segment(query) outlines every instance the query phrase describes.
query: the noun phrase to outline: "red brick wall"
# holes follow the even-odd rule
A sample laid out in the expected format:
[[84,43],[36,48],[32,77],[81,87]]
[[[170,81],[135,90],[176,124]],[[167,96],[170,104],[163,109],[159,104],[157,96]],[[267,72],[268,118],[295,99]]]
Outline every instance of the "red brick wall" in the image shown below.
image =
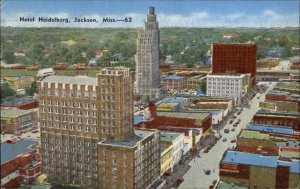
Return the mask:
[[294,129],[299,131],[300,129],[300,123],[299,118],[287,118],[269,117],[260,117],[255,115],[252,120],[253,123],[258,124],[267,124],[271,125],[286,126],[290,126]]
[[31,151],[29,156],[25,157],[24,156],[20,156],[14,159],[3,164],[1,164],[1,179],[6,176],[10,174],[19,169],[19,167],[25,166],[26,165],[33,160],[34,160],[33,151]]
[[143,126],[148,129],[156,129],[160,126],[172,126],[177,127],[194,128],[202,128],[203,132],[207,131],[211,126],[212,117],[210,116],[202,121],[202,126],[200,127],[196,125],[195,124],[195,120],[191,119],[164,117],[160,117],[156,116],[156,113],[154,116],[154,113],[150,113],[152,114],[154,118],[152,121],[148,122],[141,122],[140,124],[136,125],[135,126],[135,127],[142,128]]
[[38,102],[36,101],[34,102],[33,102],[19,106],[1,106],[1,108],[6,109],[15,109],[26,110],[33,109],[38,107]]
[[7,183],[5,185],[1,185],[1,188],[9,188],[14,189],[19,187],[20,186],[19,181],[17,176],[15,179],[11,180]]
[[279,166],[278,166],[276,170],[276,189],[287,189],[289,186],[289,167]]
[[[225,73],[229,71],[235,71],[236,73],[245,74],[250,73],[252,78],[256,77],[256,45],[254,44],[213,44],[212,47],[212,74],[220,74]],[[255,84],[252,79],[252,85]]]
[[267,100],[282,101],[287,101],[286,96],[281,96],[277,95],[267,94],[265,98]]
[[235,149],[235,151],[245,152],[250,153],[255,153],[259,154],[263,153],[265,154],[277,156],[278,155],[278,151],[277,149],[263,148],[261,149],[263,150],[258,151],[257,149],[259,148],[256,146],[242,146],[238,145]]
[[[225,177],[229,177],[237,179],[249,179],[250,177],[250,167],[247,165],[238,165],[224,164],[220,163],[219,167],[220,171],[219,174],[220,177],[224,176]],[[222,169],[224,170],[221,170]],[[229,171],[226,171],[227,170]]]

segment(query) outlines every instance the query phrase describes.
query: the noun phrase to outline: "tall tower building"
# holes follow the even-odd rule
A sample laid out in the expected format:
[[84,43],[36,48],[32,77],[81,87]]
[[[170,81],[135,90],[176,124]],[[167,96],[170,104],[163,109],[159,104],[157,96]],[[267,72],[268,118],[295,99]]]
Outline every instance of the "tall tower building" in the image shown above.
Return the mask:
[[[61,184],[73,184],[85,186],[89,188],[145,188],[153,182],[157,177],[159,173],[159,150],[158,143],[159,137],[157,132],[135,131],[132,128],[132,115],[133,111],[132,98],[132,93],[133,89],[131,75],[128,68],[105,68],[100,71],[95,78],[80,76],[75,77],[63,76],[49,76],[38,81],[39,119],[41,142],[42,172],[48,176],[49,182]],[[145,174],[147,177],[140,176]]]
[[159,34],[158,23],[156,20],[156,16],[154,12],[154,7],[150,7],[145,24],[144,30],[140,30],[138,33],[137,45],[136,64],[136,87],[135,92],[139,95],[144,99],[149,98],[159,98],[160,94],[160,84],[159,61]]

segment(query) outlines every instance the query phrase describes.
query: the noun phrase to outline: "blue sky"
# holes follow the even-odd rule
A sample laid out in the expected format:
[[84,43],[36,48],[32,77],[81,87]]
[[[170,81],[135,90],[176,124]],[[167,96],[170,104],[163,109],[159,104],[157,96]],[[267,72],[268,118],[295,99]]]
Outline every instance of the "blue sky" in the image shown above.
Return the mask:
[[[48,0],[44,1],[32,0],[2,0],[1,7],[1,26],[8,26],[35,27],[127,27],[143,27],[143,22],[146,17],[148,7],[151,6],[155,7],[160,27],[254,27],[287,27],[285,26],[299,27],[299,1],[295,0],[285,1],[273,1],[269,0],[265,1],[239,1],[235,0],[223,1],[194,0],[186,1],[172,0],[150,1],[141,1],[136,0],[126,1],[117,0],[113,1],[95,0],[88,0],[84,1],[74,0]],[[73,23],[75,17],[95,18],[100,20],[104,17],[110,17],[118,19],[122,19],[131,16],[133,23],[116,22],[118,23]],[[40,23],[36,21],[33,23],[20,23],[18,18],[23,17],[50,17],[69,18],[72,22],[67,24],[63,23]]]

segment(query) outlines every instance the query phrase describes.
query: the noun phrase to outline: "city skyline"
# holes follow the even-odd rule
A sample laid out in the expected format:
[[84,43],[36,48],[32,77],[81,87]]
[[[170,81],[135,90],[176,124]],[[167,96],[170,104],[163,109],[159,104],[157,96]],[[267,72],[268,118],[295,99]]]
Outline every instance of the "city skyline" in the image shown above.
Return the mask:
[[[157,19],[161,21],[161,27],[299,27],[299,15],[298,11],[299,5],[298,1],[262,1],[258,2],[254,1],[189,1],[182,2],[178,1],[128,1],[124,2],[116,1],[87,1],[83,2],[77,1],[56,1],[56,0],[40,2],[36,1],[15,1],[5,1],[1,3],[1,20],[2,26],[21,27],[85,27],[92,28],[115,27],[127,27],[131,28],[142,27],[145,18],[143,12],[150,6],[154,6],[157,11]],[[51,17],[68,18],[72,20],[76,17],[81,17],[101,19],[105,17],[120,19],[127,17],[132,17],[132,23],[125,22],[105,23],[72,23],[67,24],[61,23],[53,23],[35,22],[28,23],[19,21],[19,17]]]

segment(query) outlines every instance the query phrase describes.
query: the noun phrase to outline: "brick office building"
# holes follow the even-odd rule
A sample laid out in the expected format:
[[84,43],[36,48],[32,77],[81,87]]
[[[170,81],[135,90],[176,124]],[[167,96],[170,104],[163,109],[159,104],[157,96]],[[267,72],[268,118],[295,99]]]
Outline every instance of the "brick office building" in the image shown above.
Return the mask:
[[261,155],[242,152],[232,151],[226,151],[219,165],[220,170],[219,173],[220,180],[225,182],[232,183],[252,189],[265,188],[274,188],[278,189],[291,188],[299,188],[299,183],[300,179],[299,174],[299,160],[293,159],[290,161],[284,161],[280,160],[275,156],[261,156]]
[[255,124],[263,124],[281,126],[292,127],[294,130],[299,131],[300,131],[300,122],[299,113],[297,112],[279,112],[264,110],[258,110],[251,121]]
[[255,83],[256,75],[256,45],[254,44],[214,44],[211,46],[212,58],[212,74],[224,74],[230,72],[242,74],[250,74],[251,78],[251,83],[252,87]]
[[98,73],[96,78],[85,77],[50,76],[38,81],[39,101],[39,118],[41,129],[41,138],[42,172],[47,174],[50,182],[61,184],[73,184],[85,186],[92,188],[147,188],[159,175],[159,146],[158,148],[159,137],[157,132],[133,131],[132,126],[132,116],[133,110],[132,99],[133,85],[129,69],[125,68],[118,68],[114,69],[103,69]]

